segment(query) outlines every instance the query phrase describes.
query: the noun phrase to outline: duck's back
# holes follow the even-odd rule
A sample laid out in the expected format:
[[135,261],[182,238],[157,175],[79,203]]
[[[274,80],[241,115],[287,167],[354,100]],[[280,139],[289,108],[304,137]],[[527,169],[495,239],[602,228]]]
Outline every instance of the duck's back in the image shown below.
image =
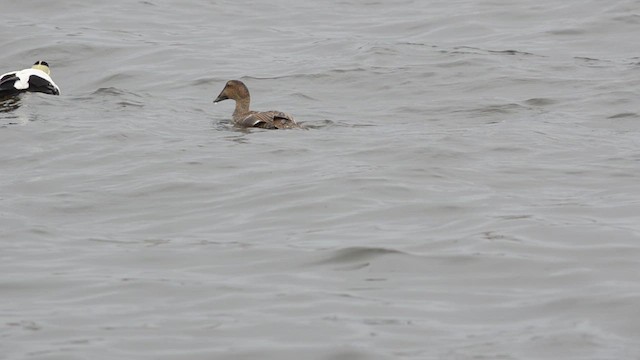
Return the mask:
[[249,114],[235,122],[242,127],[256,127],[270,129],[282,129],[299,128],[299,126],[291,114],[278,111],[264,111],[266,112],[251,111]]
[[5,94],[13,94],[25,91],[36,92],[40,92],[57,95],[60,93],[58,86],[56,85],[48,74],[39,69],[28,68],[23,70],[6,73],[0,76],[0,93]]

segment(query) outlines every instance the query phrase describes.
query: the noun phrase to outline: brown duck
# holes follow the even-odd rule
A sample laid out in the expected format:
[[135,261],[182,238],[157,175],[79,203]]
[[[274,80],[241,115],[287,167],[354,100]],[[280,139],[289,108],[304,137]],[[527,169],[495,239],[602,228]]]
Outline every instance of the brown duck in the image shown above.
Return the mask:
[[235,125],[243,127],[256,127],[268,129],[282,129],[301,128],[291,115],[280,111],[270,111],[260,112],[250,110],[250,95],[248,89],[244,83],[238,80],[229,80],[226,84],[223,90],[213,102],[216,103],[224,100],[231,99],[236,100],[235,109],[232,115],[232,118]]

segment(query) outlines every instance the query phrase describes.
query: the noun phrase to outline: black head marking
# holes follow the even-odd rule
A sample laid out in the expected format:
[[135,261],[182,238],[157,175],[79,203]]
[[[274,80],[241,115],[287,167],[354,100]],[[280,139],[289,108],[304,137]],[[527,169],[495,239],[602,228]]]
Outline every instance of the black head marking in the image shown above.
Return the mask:
[[45,61],[37,61],[33,64],[36,65],[41,65],[49,67],[49,64]]

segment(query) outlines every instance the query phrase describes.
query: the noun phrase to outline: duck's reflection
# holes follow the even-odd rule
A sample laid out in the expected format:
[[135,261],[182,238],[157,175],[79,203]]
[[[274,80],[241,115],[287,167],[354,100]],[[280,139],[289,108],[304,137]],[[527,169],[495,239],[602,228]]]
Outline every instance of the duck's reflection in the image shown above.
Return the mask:
[[28,117],[21,111],[17,111],[22,105],[21,95],[16,95],[18,96],[0,97],[0,128],[5,128],[10,125],[23,125],[29,122]]
[[0,113],[6,113],[14,111],[20,107],[21,105],[21,100],[19,96],[8,96],[6,97],[0,97]]

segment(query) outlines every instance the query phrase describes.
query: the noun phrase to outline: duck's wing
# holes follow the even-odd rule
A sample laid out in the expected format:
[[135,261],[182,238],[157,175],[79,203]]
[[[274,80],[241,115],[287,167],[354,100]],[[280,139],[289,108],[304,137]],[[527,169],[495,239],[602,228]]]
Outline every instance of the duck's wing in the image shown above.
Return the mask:
[[267,114],[263,112],[257,112],[253,111],[238,121],[236,121],[236,125],[243,127],[251,127],[270,128],[274,128],[272,124],[273,122],[273,118]]
[[256,127],[270,129],[283,129],[298,128],[299,126],[291,115],[280,111],[268,111],[264,112],[253,112],[242,119],[239,125],[246,127]]
[[0,78],[0,91],[4,92],[11,91],[16,91],[16,89],[14,85],[16,81],[21,80],[17,77],[15,72],[11,72],[13,73],[9,73],[3,74]]
[[16,77],[16,75],[17,71],[12,71],[14,72],[10,72],[0,75],[0,82],[7,80],[5,79]]
[[52,95],[59,95],[60,92],[58,87],[53,82],[49,77],[45,78],[37,74],[32,74],[34,75],[30,75],[28,82],[29,82],[29,86],[28,90],[34,92],[40,92]]
[[276,111],[272,111],[273,115],[273,123],[275,127],[279,129],[283,129],[300,128],[300,126],[295,120],[291,114]]

